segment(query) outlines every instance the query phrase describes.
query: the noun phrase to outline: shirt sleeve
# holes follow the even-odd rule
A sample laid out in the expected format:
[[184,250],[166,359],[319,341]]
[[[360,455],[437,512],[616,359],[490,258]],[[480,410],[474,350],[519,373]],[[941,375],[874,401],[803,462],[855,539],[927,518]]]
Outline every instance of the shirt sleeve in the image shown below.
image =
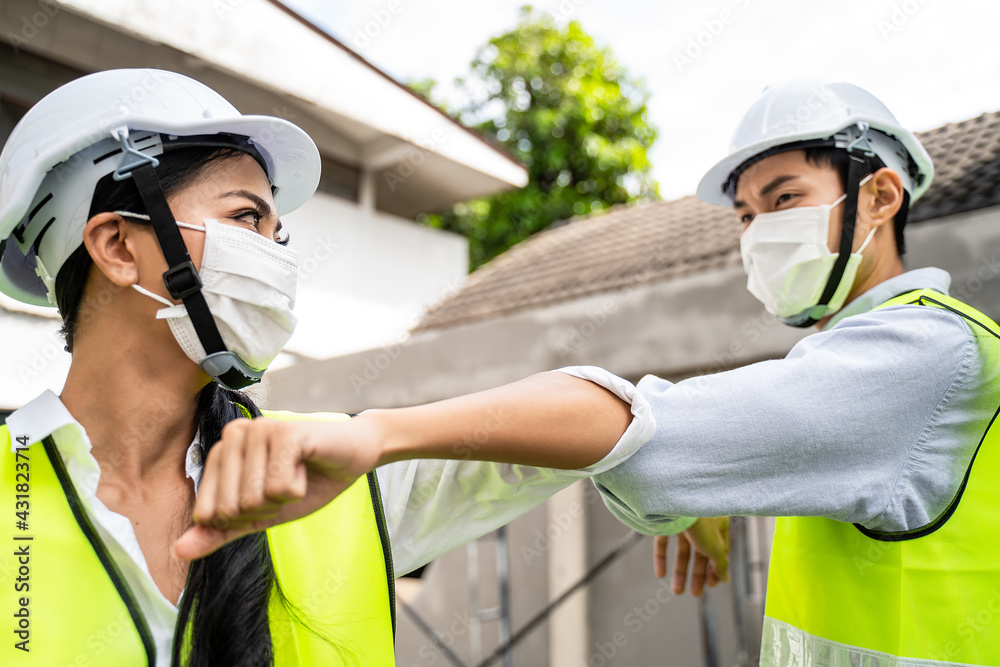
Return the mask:
[[[602,460],[584,469],[564,470],[488,462],[422,459],[396,462],[377,469],[395,571],[400,575],[418,568],[457,546],[482,536],[527,512],[570,484],[608,470],[626,460],[651,437],[655,426],[648,405],[643,401],[633,402],[635,386],[616,377],[617,382],[602,385],[632,405],[633,419],[613,449]],[[575,376],[587,379],[587,368]],[[601,369],[590,369],[596,375]]]
[[765,516],[822,516],[879,530],[907,530],[925,525],[942,513],[955,494],[993,408],[978,399],[980,375],[976,342],[967,324],[956,314],[925,306],[898,306],[844,319],[833,328],[802,339],[784,359],[765,361],[722,373],[691,378],[675,384],[653,376],[643,377],[635,392],[649,404],[657,426],[651,440],[624,463],[593,478],[610,510],[633,528],[655,535],[678,516],[760,515]]

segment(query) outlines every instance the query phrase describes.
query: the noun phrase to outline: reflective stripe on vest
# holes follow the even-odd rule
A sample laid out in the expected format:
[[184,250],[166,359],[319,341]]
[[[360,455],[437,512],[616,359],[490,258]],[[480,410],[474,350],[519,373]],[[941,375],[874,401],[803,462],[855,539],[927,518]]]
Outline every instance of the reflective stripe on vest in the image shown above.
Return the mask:
[[[927,526],[905,533],[880,533],[825,518],[783,517],[777,520],[769,574],[761,664],[769,666],[832,667],[927,667],[943,665],[1000,666],[1000,427],[994,428],[1000,400],[997,394],[982,397],[994,418],[980,428],[978,447],[961,486],[949,507]],[[983,372],[1000,383],[1000,330],[991,319],[959,301],[930,290],[919,290],[891,299],[879,307],[908,304],[947,309],[961,316],[969,325],[977,341]]]
[[[137,601],[84,511],[51,438],[29,445],[19,456],[12,452],[7,426],[0,426],[0,506],[9,508],[0,555],[0,617],[7,619],[0,644],[0,664],[42,665],[49,667],[88,665],[155,665],[155,646]],[[277,667],[300,665],[393,665],[394,603],[392,567],[376,478],[372,474],[359,480],[333,502],[307,517],[268,529],[268,540],[277,578],[289,607],[273,591],[268,611]],[[19,493],[17,464],[28,462],[28,526],[24,532],[16,528],[14,513]],[[17,637],[10,631],[19,627],[18,610],[25,609],[29,653],[16,648]],[[347,415],[266,413],[278,419],[343,420]],[[22,546],[29,551],[25,557],[15,553]]]
[[764,665],[782,664],[803,667],[977,667],[966,663],[961,663],[907,658],[839,643],[811,635],[798,628],[770,617],[765,617],[762,636],[760,663]]

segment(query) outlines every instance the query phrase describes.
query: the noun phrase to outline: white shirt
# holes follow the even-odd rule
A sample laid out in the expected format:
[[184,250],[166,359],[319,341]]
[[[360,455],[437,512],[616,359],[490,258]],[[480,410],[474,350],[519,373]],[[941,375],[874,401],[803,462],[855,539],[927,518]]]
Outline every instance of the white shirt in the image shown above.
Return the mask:
[[[633,420],[615,447],[599,462],[581,470],[563,470],[475,461],[430,460],[401,461],[377,469],[396,576],[412,571],[453,548],[489,532],[523,514],[577,480],[608,470],[630,457],[655,431],[651,410],[641,397],[633,403],[636,393],[630,382],[602,379],[611,391],[632,405]],[[37,443],[51,434],[85,509],[136,598],[149,625],[157,650],[157,667],[168,667],[177,615],[176,601],[167,600],[153,581],[129,519],[107,508],[96,494],[101,472],[87,435],[55,394],[48,390],[7,418],[13,450],[17,437],[27,436],[29,443]],[[185,471],[197,488],[202,468],[195,441],[186,452]],[[574,376],[585,378],[599,369],[579,368],[563,369]]]

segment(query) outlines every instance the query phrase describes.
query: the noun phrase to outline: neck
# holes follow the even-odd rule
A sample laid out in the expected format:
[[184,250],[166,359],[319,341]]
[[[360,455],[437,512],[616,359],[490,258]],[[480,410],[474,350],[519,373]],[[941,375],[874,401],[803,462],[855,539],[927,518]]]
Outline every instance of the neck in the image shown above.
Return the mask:
[[[869,271],[865,272],[864,277],[857,279],[845,302],[844,308],[855,299],[881,283],[905,272],[901,259],[893,244],[891,252],[880,252],[874,256],[872,263],[869,267]],[[818,321],[815,326],[819,330],[823,329],[836,313],[834,313]]]
[[[103,479],[137,482],[168,479],[171,473],[183,475],[185,454],[193,439],[196,428],[197,394],[204,385],[205,374],[181,353],[182,359],[158,359],[144,351],[138,340],[129,336],[128,328],[119,325],[111,336],[97,325],[74,342],[74,356],[66,383],[60,397],[69,411],[84,427],[92,444],[92,452],[100,465]],[[107,344],[108,340],[116,341],[114,347]]]

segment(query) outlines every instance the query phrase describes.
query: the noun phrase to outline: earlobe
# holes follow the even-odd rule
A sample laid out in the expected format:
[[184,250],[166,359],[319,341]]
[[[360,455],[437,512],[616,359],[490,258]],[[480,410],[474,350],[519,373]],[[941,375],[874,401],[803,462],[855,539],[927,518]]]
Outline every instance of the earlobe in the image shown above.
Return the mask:
[[87,222],[83,234],[83,241],[96,267],[114,284],[125,287],[138,283],[138,268],[135,261],[134,246],[129,236],[130,226],[121,216],[110,212],[104,212],[96,215]]
[[877,171],[866,186],[871,195],[868,211],[872,226],[877,227],[893,220],[903,204],[903,194],[904,190],[899,176],[894,170],[883,168]]

